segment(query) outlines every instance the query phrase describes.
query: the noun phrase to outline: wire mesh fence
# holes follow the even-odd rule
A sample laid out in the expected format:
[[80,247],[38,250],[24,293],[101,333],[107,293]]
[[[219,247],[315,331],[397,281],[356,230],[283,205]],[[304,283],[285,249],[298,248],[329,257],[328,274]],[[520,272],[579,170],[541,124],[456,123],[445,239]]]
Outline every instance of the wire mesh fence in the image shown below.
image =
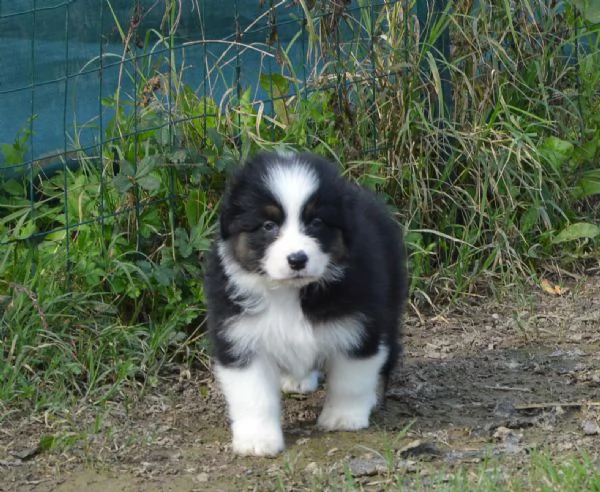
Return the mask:
[[[86,0],[21,0],[0,2],[0,53],[3,69],[0,91],[2,155],[0,165],[4,202],[0,222],[0,247],[13,247],[11,261],[39,262],[40,248],[55,248],[68,279],[79,264],[73,248],[96,248],[100,255],[133,254],[140,272],[168,283],[170,272],[144,268],[169,246],[172,261],[205,250],[225,173],[250,152],[273,144],[313,149],[347,163],[365,185],[376,186],[392,177],[393,184],[383,191],[399,204],[425,184],[440,188],[462,174],[448,161],[471,163],[483,138],[510,139],[509,123],[502,128],[508,134],[487,133],[501,113],[511,111],[519,118],[533,116],[525,131],[548,130],[560,117],[583,137],[585,114],[598,99],[593,81],[580,79],[598,55],[596,11],[578,9],[564,2],[482,2],[346,0],[180,0],[119,2]],[[419,174],[425,159],[439,164],[427,177]],[[406,219],[427,222],[416,208]],[[540,90],[543,109],[535,107]],[[508,148],[507,160],[518,151]],[[86,243],[85,234],[99,238]]]
[[[285,112],[290,98],[308,97],[312,91],[341,90],[340,80],[348,81],[341,59],[343,42],[367,57],[371,40],[368,26],[360,25],[360,17],[365,9],[371,14],[384,4],[373,2],[351,7],[347,1],[320,10],[306,2],[237,0],[218,3],[208,0],[154,2],[134,1],[124,6],[111,1],[95,2],[90,0],[46,1],[22,1],[1,3],[0,12],[3,66],[7,67],[0,93],[0,103],[3,107],[1,176],[4,182],[26,180],[32,210],[40,199],[48,197],[44,189],[48,180],[61,172],[79,170],[86,165],[101,169],[100,182],[116,177],[125,165],[128,179],[137,173],[134,188],[156,186],[155,180],[139,175],[139,166],[145,173],[143,144],[151,140],[170,158],[156,164],[201,169],[206,162],[211,139],[231,139],[234,148],[242,149],[245,118],[256,112],[260,117],[289,120]],[[64,186],[64,219],[58,228],[33,227],[12,235],[9,241],[26,239],[103,220],[117,210],[108,211],[100,193],[100,205],[91,215],[69,216],[69,179],[55,186]],[[339,43],[328,61],[317,52],[317,39],[334,33]],[[217,137],[215,121],[224,117],[226,110],[234,113],[226,128],[218,128],[221,135]],[[258,139],[275,139],[274,126]],[[216,163],[219,168],[231,164],[225,157]],[[117,180],[119,191],[128,191],[127,185]],[[323,84],[313,84],[317,78],[330,79]],[[15,197],[19,191],[13,182],[10,187]]]
[[600,236],[600,12],[595,1],[307,0],[0,0],[0,362],[0,414],[19,410],[63,408],[66,397],[104,402],[126,385],[150,384],[173,360],[206,363],[202,263],[216,225],[216,213],[228,172],[247,156],[261,149],[292,148],[314,151],[336,161],[350,178],[379,192],[405,227],[411,277],[411,302],[417,308],[470,294],[478,301],[492,283],[529,288],[539,266],[596,263]]

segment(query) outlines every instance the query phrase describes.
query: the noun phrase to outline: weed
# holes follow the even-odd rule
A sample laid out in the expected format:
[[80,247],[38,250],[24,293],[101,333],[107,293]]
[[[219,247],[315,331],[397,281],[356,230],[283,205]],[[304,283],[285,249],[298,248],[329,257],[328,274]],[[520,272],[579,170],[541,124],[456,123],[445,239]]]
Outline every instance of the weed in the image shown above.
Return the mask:
[[[341,163],[346,176],[382,194],[406,228],[415,302],[433,305],[467,295],[481,295],[481,283],[512,285],[530,279],[542,265],[569,266],[596,257],[600,235],[598,220],[600,129],[598,88],[600,59],[598,27],[579,15],[576,6],[553,7],[522,1],[454,4],[425,30],[414,13],[414,2],[385,2],[377,7],[361,1],[357,7],[325,2],[299,2],[296,12],[305,16],[289,46],[232,43],[207,71],[205,89],[200,93],[185,83],[184,63],[176,61],[177,3],[167,1],[163,29],[149,29],[138,52],[131,46],[140,24],[123,25],[113,16],[123,44],[122,53],[104,55],[120,61],[118,88],[101,102],[113,117],[103,124],[101,142],[87,154],[76,151],[76,170],[66,158],[55,175],[32,166],[26,180],[13,174],[0,183],[0,349],[2,358],[0,396],[5,414],[30,404],[36,410],[59,407],[67,395],[99,403],[116,396],[124,385],[142,387],[153,382],[166,363],[204,363],[202,259],[208,249],[227,173],[243,158],[259,149],[298,148],[319,152]],[[258,75],[258,83],[269,101],[257,97],[252,87],[230,87],[218,97],[210,90],[216,80],[225,80],[222,69],[231,59],[251,49],[277,69]],[[24,131],[13,144],[1,146],[6,161],[14,165],[25,164],[29,134]],[[308,69],[293,62],[292,47],[308,39]],[[435,50],[445,27],[449,27],[453,49],[450,60]],[[448,73],[453,93],[447,97]]]

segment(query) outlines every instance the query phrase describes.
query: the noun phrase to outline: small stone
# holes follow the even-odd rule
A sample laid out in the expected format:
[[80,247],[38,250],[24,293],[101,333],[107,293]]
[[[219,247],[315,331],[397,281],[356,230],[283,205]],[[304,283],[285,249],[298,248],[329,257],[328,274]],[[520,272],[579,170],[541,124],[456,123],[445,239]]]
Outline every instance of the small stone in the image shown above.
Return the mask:
[[367,456],[363,458],[357,458],[350,460],[348,464],[350,471],[354,477],[372,476],[381,473],[385,473],[388,469],[388,464],[383,458]]
[[503,426],[499,426],[494,433],[493,436],[496,439],[503,442],[509,441],[513,443],[519,443],[522,439],[522,434],[517,434],[512,430],[508,428]]
[[339,448],[333,447],[335,448],[331,448],[327,453],[326,452],[327,456],[331,456],[339,451]]
[[41,448],[40,446],[32,446],[34,447],[29,447],[18,450],[10,451],[10,454],[15,457],[22,461],[26,461],[36,456],[40,452]]
[[582,429],[584,434],[587,435],[596,435],[600,433],[600,427],[597,422],[590,420],[584,420],[581,424]]
[[196,478],[196,481],[201,483],[205,483],[209,481],[209,474],[205,472],[200,472],[202,473],[197,474],[195,478]]
[[410,456],[420,456],[425,455],[438,456],[442,454],[438,448],[436,447],[434,443],[427,441],[423,441],[419,439],[415,439],[398,450],[397,453],[401,458],[406,458]]
[[511,431],[507,428],[503,426],[498,426],[500,427],[497,427],[493,435],[495,439],[503,440]]
[[313,462],[308,463],[305,469],[306,472],[314,474],[318,472],[319,470],[318,464],[317,463],[313,461]]
[[565,451],[569,451],[573,449],[574,445],[572,442],[560,442],[562,443],[557,443],[557,449],[564,452]]

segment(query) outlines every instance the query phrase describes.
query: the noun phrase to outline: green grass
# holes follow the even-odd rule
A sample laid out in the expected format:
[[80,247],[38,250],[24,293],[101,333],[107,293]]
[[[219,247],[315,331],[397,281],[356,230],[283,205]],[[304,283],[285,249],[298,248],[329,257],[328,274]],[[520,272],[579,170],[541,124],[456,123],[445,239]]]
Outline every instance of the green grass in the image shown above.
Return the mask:
[[15,284],[15,290],[23,290],[22,294],[16,295],[1,319],[0,327],[6,340],[10,341],[10,346],[5,347],[4,362],[0,370],[1,381],[0,386],[1,416],[6,417],[23,406],[29,411],[36,413],[43,411],[55,412],[69,405],[83,402],[98,404],[118,397],[123,386],[138,385],[142,387],[155,375],[160,365],[171,357],[165,353],[168,343],[156,341],[157,337],[173,337],[175,332],[168,324],[152,331],[153,326],[139,324],[131,325],[115,323],[116,310],[98,296],[74,294],[39,300],[32,293]]
[[496,460],[483,463],[479,467],[469,468],[461,467],[456,470],[436,475],[432,475],[431,479],[421,483],[415,482],[413,490],[468,491],[494,491],[498,490],[513,491],[537,490],[544,491],[564,491],[597,490],[600,485],[600,475],[595,464],[585,457],[575,457],[556,459],[542,453],[535,453],[531,458],[526,460],[527,464],[516,469],[502,464]]
[[[492,458],[482,460],[478,463],[461,463],[452,464],[435,459],[431,462],[410,460],[404,463],[390,463],[388,473],[382,472],[368,476],[354,476],[347,465],[338,462],[333,466],[324,466],[319,463],[316,468],[307,471],[297,466],[295,462],[284,463],[282,472],[268,482],[262,477],[261,490],[287,490],[336,491],[358,491],[375,489],[386,491],[415,491],[468,492],[508,491],[515,492],[530,491],[559,492],[595,491],[600,490],[600,474],[596,464],[587,455],[571,455],[553,458],[549,453],[534,451],[531,455],[508,459]],[[235,484],[243,490],[256,490],[256,485],[249,480],[244,484]]]
[[[0,361],[1,413],[55,409],[74,398],[100,402],[116,396],[125,386],[141,387],[160,375],[160,368],[174,360],[190,365],[204,362],[202,258],[208,249],[227,172],[242,158],[262,148],[286,147],[308,149],[339,161],[348,177],[379,192],[405,224],[415,302],[446,303],[489,287],[525,284],[542,270],[581,269],[599,253],[600,141],[600,26],[588,22],[570,3],[560,12],[526,0],[511,2],[483,2],[476,12],[458,4],[421,40],[416,18],[403,8],[415,2],[389,2],[375,10],[365,0],[351,6],[352,16],[326,15],[327,3],[300,2],[302,11],[309,14],[308,73],[291,64],[288,54],[300,36],[279,50],[271,73],[263,73],[259,82],[274,103],[253,100],[254,88],[234,89],[218,100],[208,90],[201,94],[184,84],[176,63],[173,46],[178,17],[173,7],[166,12],[164,32],[150,30],[144,38],[144,58],[128,48],[131,31],[117,24],[124,51],[107,56],[138,63],[122,66],[120,87],[102,103],[114,108],[116,117],[104,127],[101,145],[90,155],[75,152],[81,167],[46,178],[41,173],[33,184],[16,179],[0,182]],[[11,164],[23,164],[29,135],[26,131],[11,145],[2,145],[2,151]],[[449,62],[435,55],[436,40],[445,25],[451,29],[453,52]],[[444,68],[451,74],[454,99],[452,113],[445,116],[442,80]],[[345,27],[346,39],[340,43],[333,22]],[[575,59],[571,54],[579,41],[587,43]],[[268,46],[239,46],[268,54]],[[126,81],[137,83],[132,94],[122,89]],[[219,64],[210,69],[211,77],[222,77]],[[72,136],[77,148],[79,127]]]
[[529,464],[517,470],[513,468],[508,468],[497,462],[488,462],[476,467],[461,467],[455,470],[435,473],[425,479],[407,480],[406,476],[396,477],[397,490],[406,490],[473,491],[529,491],[533,490],[546,491],[564,491],[597,490],[600,486],[600,473],[598,473],[597,466],[586,458],[578,457],[572,457],[565,460],[561,459],[554,459],[544,454],[535,454]]

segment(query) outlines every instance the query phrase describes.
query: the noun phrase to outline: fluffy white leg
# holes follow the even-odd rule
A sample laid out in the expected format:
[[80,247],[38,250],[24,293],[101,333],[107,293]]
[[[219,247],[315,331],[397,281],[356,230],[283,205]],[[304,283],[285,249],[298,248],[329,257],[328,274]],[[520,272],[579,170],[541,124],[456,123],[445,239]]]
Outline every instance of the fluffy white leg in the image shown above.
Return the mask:
[[232,445],[234,453],[242,455],[273,456],[283,451],[284,447],[284,442],[280,418],[280,404],[279,371],[268,360],[258,357],[249,366],[242,368],[229,368],[219,365],[215,366],[215,373],[227,401],[233,437]]
[[318,419],[318,426],[325,431],[342,430],[355,430],[368,427],[371,410],[377,404],[377,391],[380,371],[387,358],[388,349],[382,346],[377,354],[371,357],[363,359],[355,359],[341,354],[334,357],[329,368],[327,384],[327,395],[324,407]]
[[296,393],[303,394],[313,392],[318,388],[320,373],[317,371],[311,371],[309,375],[302,379],[298,379],[291,375],[285,374],[281,375],[281,389],[287,393]]

